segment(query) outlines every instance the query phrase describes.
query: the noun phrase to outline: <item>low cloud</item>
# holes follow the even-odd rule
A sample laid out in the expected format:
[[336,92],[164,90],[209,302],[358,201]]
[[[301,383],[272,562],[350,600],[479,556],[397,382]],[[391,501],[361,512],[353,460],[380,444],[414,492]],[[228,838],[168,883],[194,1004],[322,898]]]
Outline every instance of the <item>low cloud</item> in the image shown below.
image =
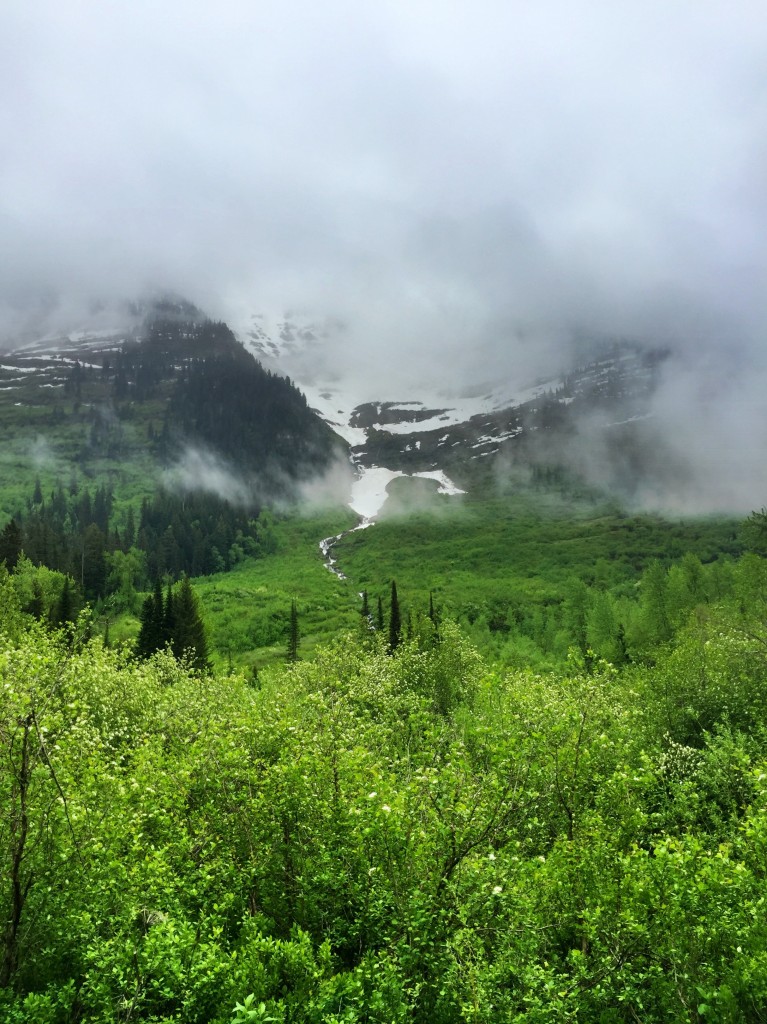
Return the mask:
[[310,509],[324,509],[348,504],[351,496],[351,487],[355,476],[350,460],[339,453],[333,460],[329,468],[320,474],[308,480],[297,482],[298,504]]
[[39,435],[33,440],[29,444],[28,458],[37,469],[51,469],[55,467],[57,462],[57,458],[48,441],[45,437]]
[[[225,320],[241,308],[278,315],[293,307],[342,321],[347,329],[322,343],[321,362],[360,383],[359,400],[393,397],[434,381],[453,389],[505,376],[520,384],[567,367],[582,337],[629,337],[683,351],[693,375],[711,349],[744,365],[759,359],[767,329],[767,210],[765,124],[767,113],[767,19],[758,0],[682,5],[653,0],[632,7],[548,0],[521,6],[498,0],[466,4],[287,0],[279,5],[150,3],[75,5],[29,0],[0,12],[0,132],[4,141],[0,183],[0,333],[19,335],[33,306],[37,315],[170,287]],[[695,379],[669,419],[690,450],[711,466],[716,447]],[[762,437],[749,401],[721,408],[725,459],[749,436]]]
[[303,508],[320,509],[346,504],[349,499],[354,474],[351,463],[339,453],[328,468],[307,478],[297,479],[276,467],[270,467],[268,478],[240,473],[214,452],[200,447],[187,446],[177,461],[163,473],[162,484],[170,490],[183,493],[203,492],[215,495],[233,505],[247,507],[267,503],[293,507],[297,504]]
[[163,483],[168,489],[185,493],[200,491],[213,494],[234,505],[246,506],[253,503],[253,494],[251,489],[242,478],[227,466],[221,458],[209,451],[199,448],[187,447],[177,462],[163,474]]

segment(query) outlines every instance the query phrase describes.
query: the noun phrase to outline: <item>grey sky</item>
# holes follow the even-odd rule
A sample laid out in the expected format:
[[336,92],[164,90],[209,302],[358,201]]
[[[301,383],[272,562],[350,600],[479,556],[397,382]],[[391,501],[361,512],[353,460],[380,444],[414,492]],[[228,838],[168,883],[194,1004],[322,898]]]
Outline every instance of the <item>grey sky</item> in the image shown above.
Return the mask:
[[[6,0],[0,20],[0,296],[44,284],[70,294],[131,293],[147,285],[169,285],[219,313],[238,303],[273,310],[296,304],[349,318],[357,345],[395,346],[426,362],[437,347],[457,361],[467,345],[483,345],[532,362],[573,329],[680,336],[690,343],[736,344],[759,356],[764,342],[767,226],[767,20],[763,3],[712,0],[480,0],[235,2]],[[528,338],[525,356],[509,338]]]

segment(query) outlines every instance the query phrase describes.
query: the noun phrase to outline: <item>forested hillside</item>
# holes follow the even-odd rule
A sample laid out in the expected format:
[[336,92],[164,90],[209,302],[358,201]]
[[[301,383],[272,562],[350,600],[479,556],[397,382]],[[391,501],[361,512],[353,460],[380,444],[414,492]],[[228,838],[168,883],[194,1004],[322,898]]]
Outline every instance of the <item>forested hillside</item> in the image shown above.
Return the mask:
[[285,377],[264,369],[236,340],[225,324],[205,319],[194,307],[159,305],[150,310],[139,337],[96,339],[86,345],[61,342],[5,355],[0,371],[0,421],[6,443],[0,459],[0,506],[7,517],[21,513],[39,478],[45,499],[54,488],[111,488],[121,503],[130,502],[135,510],[143,497],[152,497],[165,474],[179,467],[183,487],[217,492],[226,479],[240,504],[253,505],[295,499],[300,483],[320,477],[346,446],[308,406],[304,395]]

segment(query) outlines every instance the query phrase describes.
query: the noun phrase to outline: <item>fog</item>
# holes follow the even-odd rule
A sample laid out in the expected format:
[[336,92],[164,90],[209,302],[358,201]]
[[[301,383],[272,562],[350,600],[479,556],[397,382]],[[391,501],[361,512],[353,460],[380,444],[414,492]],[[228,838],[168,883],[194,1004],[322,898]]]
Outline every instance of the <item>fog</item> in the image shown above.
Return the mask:
[[764,437],[767,208],[767,24],[762,3],[648,1],[640,5],[444,0],[259,4],[103,3],[12,0],[0,12],[0,333],[17,333],[32,313],[130,297],[158,287],[175,289],[217,317],[243,310],[297,310],[337,318],[347,327],[327,343],[327,362],[378,382],[395,399],[398,383],[437,379],[444,386],[515,374],[522,382],[568,363],[578,338],[620,336],[674,346],[680,375],[668,377],[657,402],[675,452],[699,459],[706,473],[720,464],[710,422],[716,418],[722,459],[737,453],[738,474],[761,480],[760,461],[746,452]]

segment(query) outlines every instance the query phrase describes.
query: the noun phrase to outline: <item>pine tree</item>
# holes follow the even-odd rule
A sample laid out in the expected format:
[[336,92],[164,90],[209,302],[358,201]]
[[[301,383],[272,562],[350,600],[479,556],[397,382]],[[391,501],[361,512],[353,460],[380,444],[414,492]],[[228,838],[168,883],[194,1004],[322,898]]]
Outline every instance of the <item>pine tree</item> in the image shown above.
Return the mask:
[[162,632],[163,642],[172,644],[175,633],[176,622],[174,598],[172,587],[170,581],[167,586],[162,621]]
[[379,595],[377,603],[376,627],[381,633],[384,629],[384,616],[382,599]]
[[432,624],[434,633],[434,639],[437,643],[439,639],[438,618],[433,599],[433,592],[430,591],[429,596],[429,607],[428,616]]
[[41,585],[38,579],[34,579],[32,586],[32,595],[25,609],[30,614],[35,618],[39,620],[43,618],[45,607],[44,597]]
[[396,582],[392,581],[391,585],[390,608],[389,633],[389,649],[391,653],[395,652],[401,641],[402,625],[396,586]]
[[365,619],[369,619],[370,614],[369,607],[368,594],[366,590],[362,592],[362,599],[361,616]]
[[135,652],[138,657],[147,658],[157,651],[162,649],[169,640],[165,633],[164,624],[164,610],[161,583],[157,579],[153,592],[145,600],[142,608],[139,633],[136,641]]
[[193,668],[203,671],[209,670],[207,641],[204,625],[199,610],[197,599],[188,577],[184,576],[179,585],[178,590],[173,596],[174,632],[171,642],[173,653],[179,658],[185,658]]
[[4,561],[8,570],[11,571],[15,568],[22,550],[22,532],[16,521],[12,518],[0,534],[0,562]]
[[85,528],[82,540],[81,561],[81,586],[87,598],[97,598],[103,596],[105,590],[106,582],[105,537],[100,527],[96,523],[92,523]]
[[62,588],[54,613],[54,625],[58,626],[62,626],[74,621],[75,615],[74,602],[72,594],[69,576],[65,576]]
[[298,614],[295,600],[293,600],[291,606],[289,629],[287,657],[289,662],[296,662],[298,659],[298,650],[300,637],[299,633]]
[[135,519],[133,507],[129,506],[126,517],[125,527],[123,533],[123,543],[126,550],[134,545],[136,537]]

